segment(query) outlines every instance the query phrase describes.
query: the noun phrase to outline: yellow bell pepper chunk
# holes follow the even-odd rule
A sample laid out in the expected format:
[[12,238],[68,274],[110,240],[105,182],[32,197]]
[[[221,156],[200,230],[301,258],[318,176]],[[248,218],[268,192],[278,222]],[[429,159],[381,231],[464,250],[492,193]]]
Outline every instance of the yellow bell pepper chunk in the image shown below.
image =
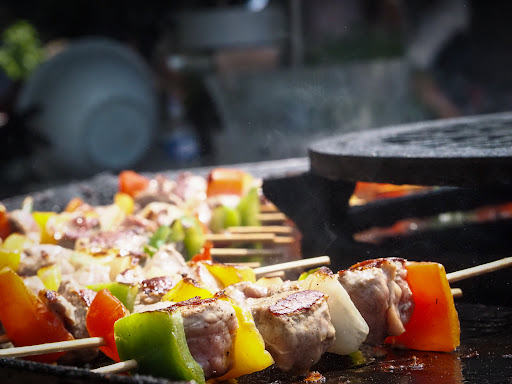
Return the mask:
[[273,364],[274,360],[270,354],[265,348],[265,344],[263,338],[257,328],[251,313],[249,309],[233,304],[234,309],[238,320],[238,328],[235,335],[233,343],[233,366],[225,375],[216,379],[219,381],[230,380],[248,374],[262,370]]
[[4,267],[10,267],[13,271],[17,271],[20,261],[22,251],[26,248],[32,245],[35,243],[26,236],[17,233],[13,233],[6,238],[0,245],[0,270]]
[[7,250],[22,252],[25,249],[33,245],[35,243],[23,234],[13,233],[6,238],[2,244],[2,247]]
[[123,210],[126,215],[130,215],[134,212],[134,208],[135,204],[133,199],[131,196],[127,194],[122,192],[119,192],[114,195],[114,204],[116,205]]
[[162,301],[168,301],[179,302],[187,300],[195,297],[199,297],[202,299],[210,298],[214,296],[210,291],[206,289],[201,287],[195,280],[189,278],[185,278],[181,280],[162,297]]
[[37,275],[43,283],[46,288],[53,291],[57,291],[60,285],[61,281],[61,271],[59,265],[52,265],[40,268],[37,272]]
[[0,269],[5,268],[3,267],[8,267],[14,271],[17,271],[17,269],[19,265],[21,252],[16,250],[9,250],[1,248],[0,249]]
[[239,266],[221,264],[219,263],[204,263],[207,268],[211,274],[219,280],[224,287],[240,282],[245,281],[256,282],[255,274],[252,268]]
[[44,244],[56,244],[55,238],[48,233],[46,229],[46,225],[50,217],[57,215],[55,212],[42,212],[38,211],[32,213],[33,218],[40,228],[41,232],[40,242]]

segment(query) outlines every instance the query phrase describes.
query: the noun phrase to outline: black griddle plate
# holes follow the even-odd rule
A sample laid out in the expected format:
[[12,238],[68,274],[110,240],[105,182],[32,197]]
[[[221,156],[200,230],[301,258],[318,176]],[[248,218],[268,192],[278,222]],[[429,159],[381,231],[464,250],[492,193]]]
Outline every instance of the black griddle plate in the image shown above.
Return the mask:
[[[444,384],[467,383],[489,384],[510,383],[512,376],[512,308],[459,303],[457,307],[461,324],[461,345],[455,352],[449,353],[392,350],[387,348],[381,349],[385,356],[373,359],[361,359],[355,363],[349,357],[326,354],[313,369],[325,376],[325,384],[358,383],[429,383]],[[146,376],[131,376],[95,374],[85,369],[46,365],[22,360],[0,358],[0,383],[74,384],[96,383],[107,384],[169,384],[168,380]],[[274,366],[266,370],[239,378],[237,384],[258,384],[271,383],[280,384],[305,383],[304,378],[281,372]]]
[[[512,376],[512,308],[466,303],[459,301],[457,305],[462,329],[461,346],[455,353],[432,353],[409,351],[390,351],[385,358],[353,366],[348,358],[327,354],[315,368],[325,376],[327,383],[502,383],[509,383]],[[0,359],[0,383],[73,384],[98,383],[155,384],[167,384],[168,380],[145,376],[99,375],[84,369],[49,365],[14,359]],[[292,182],[284,191],[293,204],[289,204],[289,210],[295,204],[294,198],[298,187],[305,196],[301,203],[316,199],[318,207],[301,211],[304,220],[308,221],[313,213],[322,216],[331,204],[342,204],[332,196],[325,203],[316,193],[329,187],[318,181],[318,176],[309,174],[308,159],[303,158],[280,161],[233,165],[269,181],[276,176],[289,177]],[[62,210],[72,197],[81,197],[92,204],[109,204],[117,188],[117,176],[105,174],[80,182],[72,183],[32,194],[34,198],[34,208],[38,210]],[[280,383],[304,383],[303,378],[297,378],[271,368],[261,372],[243,377],[238,380],[239,384]],[[10,209],[19,208],[25,196],[18,196],[2,201]],[[350,194],[354,184],[350,183],[342,188],[335,183],[338,189],[346,190],[341,200],[345,200]],[[207,174],[209,168],[189,170],[197,174]],[[324,232],[325,228],[317,228],[318,231],[309,235],[314,236]],[[178,172],[163,172],[170,177],[175,177]],[[458,269],[465,260],[456,260]]]
[[480,186],[486,184],[512,184],[512,112],[488,115],[415,123],[341,135],[314,143],[309,150],[312,172],[332,180],[383,182],[395,184],[406,184],[450,186]]

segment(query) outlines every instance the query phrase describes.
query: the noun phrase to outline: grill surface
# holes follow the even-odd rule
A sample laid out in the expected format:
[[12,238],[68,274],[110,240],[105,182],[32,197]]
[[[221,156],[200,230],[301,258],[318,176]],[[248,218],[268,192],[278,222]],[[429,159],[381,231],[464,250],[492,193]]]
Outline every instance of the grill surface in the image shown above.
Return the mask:
[[[512,325],[512,307],[466,303],[463,298],[457,303],[462,329],[461,346],[455,353],[433,353],[413,351],[389,351],[384,359],[360,361],[356,366],[349,358],[327,355],[315,369],[325,376],[327,383],[345,383],[349,382],[370,383],[378,382],[387,383],[405,382],[418,383],[509,383],[512,376],[512,334],[509,330]],[[308,228],[311,232],[303,231],[304,238],[312,240],[314,244],[323,246],[325,251],[330,246],[337,251],[327,252],[334,261],[333,269],[348,267],[353,261],[345,256],[347,251],[353,244],[348,245],[333,231],[332,222],[325,221],[330,212],[338,213],[346,211],[346,203],[354,186],[353,182],[340,180],[333,181],[309,172],[309,159],[294,159],[292,160],[235,165],[265,179],[264,187],[283,212],[296,219],[301,229]],[[97,382],[102,383],[154,383],[163,384],[169,381],[156,378],[135,376],[97,375],[83,369],[52,366],[18,360],[0,359],[0,382],[53,384]],[[84,198],[92,204],[104,204],[109,203],[117,187],[117,178],[112,175],[101,175],[89,180],[33,194],[35,210],[63,209],[69,199],[79,196]],[[303,378],[293,378],[274,369],[268,370],[238,379],[239,384],[280,383],[304,383]],[[449,271],[489,260],[475,260],[463,255],[454,256],[437,249],[428,259],[450,264]],[[487,296],[492,296],[489,288],[499,282],[508,285],[511,273],[492,274],[486,284],[478,284]],[[18,208],[23,200],[21,196],[5,200],[6,206],[10,209]],[[351,254],[360,260],[375,256],[367,249],[361,249],[359,253]],[[479,199],[481,195],[470,192],[467,205]],[[190,170],[199,174],[206,174],[208,169]],[[465,295],[472,287],[460,285]],[[502,304],[510,295],[506,293],[507,297],[496,297]],[[353,222],[362,226],[362,222],[353,216]],[[311,249],[317,255],[321,247]],[[450,189],[447,193],[452,196],[457,193]],[[497,193],[496,199],[501,202],[501,193]],[[172,177],[175,173],[164,173]],[[475,278],[468,284],[475,284]],[[401,255],[408,258],[412,255]]]
[[[357,383],[438,383],[442,384],[473,383],[486,383],[490,384],[509,383],[512,376],[512,334],[509,330],[512,325],[512,308],[467,304],[458,304],[457,308],[461,322],[461,347],[453,353],[438,353],[415,351],[400,351],[386,350],[387,356],[376,359],[360,359],[356,363],[348,357],[327,354],[313,369],[321,373],[326,379],[326,384]],[[0,375],[2,382],[19,383],[58,384],[82,384],[90,382],[109,384],[169,384],[168,380],[145,376],[98,375],[84,369],[54,366],[20,360],[0,359]],[[255,384],[274,383],[278,384],[305,383],[302,377],[294,377],[273,367],[263,371],[245,376],[237,380],[239,384]]]
[[455,119],[424,122],[390,127],[343,135],[320,141],[312,145],[309,152],[312,172],[330,179],[343,179],[349,181],[363,181],[386,182],[396,184],[475,186],[486,184],[512,184],[512,113],[497,114]]

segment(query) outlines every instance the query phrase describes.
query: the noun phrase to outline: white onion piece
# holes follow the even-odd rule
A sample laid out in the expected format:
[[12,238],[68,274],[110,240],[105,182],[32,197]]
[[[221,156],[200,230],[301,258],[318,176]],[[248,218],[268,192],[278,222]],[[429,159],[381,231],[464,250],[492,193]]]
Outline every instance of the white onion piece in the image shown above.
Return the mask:
[[329,271],[319,270],[309,275],[305,280],[300,282],[302,287],[306,289],[319,291],[329,296],[327,300],[331,317],[331,321],[335,329],[336,333],[335,342],[327,351],[341,355],[346,355],[357,351],[368,335],[369,329],[367,324],[353,303],[348,294],[336,277]]

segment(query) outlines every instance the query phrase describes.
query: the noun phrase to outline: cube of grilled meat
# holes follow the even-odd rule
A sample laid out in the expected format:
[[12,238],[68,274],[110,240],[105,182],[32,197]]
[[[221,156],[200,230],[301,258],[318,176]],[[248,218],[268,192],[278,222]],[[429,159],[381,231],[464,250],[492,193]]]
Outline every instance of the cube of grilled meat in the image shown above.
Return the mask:
[[99,232],[101,228],[99,217],[92,211],[83,211],[79,210],[74,212],[63,212],[57,215],[50,217],[46,226],[48,233],[57,241],[58,245],[68,248],[73,249],[77,240],[81,238],[89,238],[94,234]]
[[247,299],[246,304],[251,310],[257,327],[265,342],[266,348],[271,354],[279,368],[284,371],[292,371],[300,374],[307,373],[313,365],[317,363],[333,342],[335,338],[335,330],[331,321],[326,295],[318,291],[304,290],[278,293],[266,298]]
[[[71,280],[67,280],[62,282],[59,288],[59,292],[48,290],[41,290],[38,296],[48,308],[60,318],[68,330],[76,339],[89,337],[86,325],[85,318],[89,307],[95,295],[95,292],[81,287],[75,282]],[[99,350],[96,348],[88,348],[66,353],[59,361],[65,364],[89,362],[97,356]]]
[[178,252],[174,244],[165,244],[159,248],[159,249],[151,258],[147,259],[142,271],[147,278],[162,276],[170,276],[180,274],[182,269],[186,267],[186,263],[184,258],[181,253]]
[[137,216],[155,222],[159,226],[169,226],[177,219],[181,218],[185,213],[183,209],[173,204],[162,202],[151,202],[144,207],[141,211],[137,213]]
[[210,299],[193,299],[175,304],[168,302],[161,302],[145,306],[138,306],[136,312],[160,310],[168,307],[174,309],[178,307],[182,315],[185,333],[189,349],[194,359],[203,369],[206,379],[223,376],[232,367],[232,357],[233,339],[238,327],[238,322],[232,305],[227,301],[216,298]]
[[37,296],[38,295],[40,291],[45,289],[45,286],[41,279],[36,275],[32,275],[34,276],[23,277],[23,281],[26,287],[33,293]]
[[82,238],[77,245],[77,248],[86,248],[91,250],[95,253],[105,252],[109,252],[113,249],[118,250],[120,255],[125,256],[131,255],[143,258],[147,256],[144,251],[144,247],[149,241],[150,234],[142,228],[131,227],[110,231],[104,231],[93,234],[87,238]]
[[174,204],[178,206],[183,206],[183,200],[175,195],[174,191],[176,184],[175,182],[161,175],[156,175],[154,179],[151,180],[146,190],[139,192],[135,197],[136,204],[140,207],[144,207],[152,202],[162,202]]
[[66,274],[73,273],[75,269],[69,260],[73,251],[56,245],[46,244],[36,244],[23,250],[20,259],[20,263],[18,267],[17,273],[22,276],[30,276],[35,275],[40,268],[51,265],[58,264],[61,269],[61,273]]
[[235,312],[232,306],[229,302],[215,298],[215,299],[194,300],[194,299],[184,302],[178,304],[183,318],[186,337],[190,351],[195,360],[200,364],[204,371],[206,380],[213,377],[218,377],[228,372],[232,364],[232,357],[233,337],[238,327],[238,323]]
[[185,277],[191,278],[208,289],[211,292],[217,292],[222,290],[223,286],[216,277],[212,275],[204,264],[200,262],[189,262],[185,267],[180,270],[181,274]]
[[382,258],[359,263],[346,270],[339,271],[339,281],[346,290],[355,305],[369,326],[369,333],[365,343],[372,345],[381,345],[387,336],[402,334],[405,330],[404,326],[410,320],[414,307],[414,301],[412,293],[406,280],[407,272],[404,259],[396,258]]
[[84,338],[89,336],[85,322],[87,312],[96,294],[96,292],[81,286],[75,281],[71,279],[63,279],[59,287],[58,293],[72,305],[74,309],[73,313],[74,319],[70,317],[66,322],[69,324],[69,330],[75,338]]
[[237,303],[242,305],[250,298],[262,298],[268,296],[268,288],[248,281],[232,284],[225,288],[224,293],[229,297],[236,301]]
[[146,305],[153,304],[159,302],[162,298],[176,283],[174,279],[165,275],[160,277],[156,277],[149,279],[144,280],[140,282],[140,287],[138,295],[136,299],[136,304],[141,304]]
[[33,241],[40,242],[41,230],[30,211],[24,210],[14,210],[8,213],[8,219],[10,227],[12,232],[22,234],[26,236]]

